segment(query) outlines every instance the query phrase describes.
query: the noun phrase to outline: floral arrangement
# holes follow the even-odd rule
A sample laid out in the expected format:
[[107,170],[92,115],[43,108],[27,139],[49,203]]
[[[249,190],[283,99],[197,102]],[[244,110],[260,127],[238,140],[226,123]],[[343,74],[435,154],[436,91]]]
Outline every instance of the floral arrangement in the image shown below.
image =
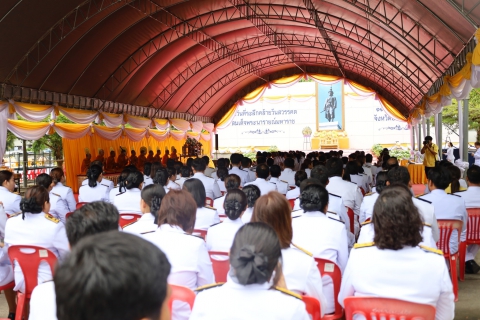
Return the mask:
[[187,138],[185,144],[185,145],[189,146],[198,147],[202,147],[202,144],[198,141],[195,139],[188,137]]
[[302,133],[305,136],[311,136],[312,132],[312,129],[311,128],[307,126],[308,127],[303,128]]

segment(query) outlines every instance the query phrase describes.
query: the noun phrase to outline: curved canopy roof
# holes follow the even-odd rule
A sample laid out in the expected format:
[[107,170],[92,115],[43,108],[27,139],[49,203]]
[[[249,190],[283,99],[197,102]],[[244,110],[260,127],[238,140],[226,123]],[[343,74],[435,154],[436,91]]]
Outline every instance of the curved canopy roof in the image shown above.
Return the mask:
[[263,83],[287,75],[311,72],[344,76],[376,90],[406,115],[449,69],[462,67],[462,53],[473,44],[472,37],[480,21],[480,0],[321,0],[190,0],[41,0],[2,0],[0,7],[0,42],[4,45],[0,61],[0,83],[77,96],[81,96],[202,116],[218,118],[239,98]]

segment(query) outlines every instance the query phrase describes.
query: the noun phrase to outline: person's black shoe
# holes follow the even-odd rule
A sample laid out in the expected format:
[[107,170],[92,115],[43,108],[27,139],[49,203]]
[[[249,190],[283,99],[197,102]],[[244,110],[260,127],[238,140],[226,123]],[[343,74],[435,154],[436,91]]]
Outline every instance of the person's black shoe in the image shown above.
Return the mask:
[[13,320],[15,319],[15,313],[9,313],[7,318]]
[[468,274],[476,274],[480,271],[480,267],[474,260],[470,260],[465,262],[465,273]]

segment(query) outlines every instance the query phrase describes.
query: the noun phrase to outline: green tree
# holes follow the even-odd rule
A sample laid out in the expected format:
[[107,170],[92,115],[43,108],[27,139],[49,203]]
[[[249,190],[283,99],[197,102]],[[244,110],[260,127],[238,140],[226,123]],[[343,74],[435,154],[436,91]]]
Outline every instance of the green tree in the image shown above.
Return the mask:
[[12,151],[14,148],[14,142],[17,138],[12,132],[8,131],[7,132],[6,150],[7,151]]

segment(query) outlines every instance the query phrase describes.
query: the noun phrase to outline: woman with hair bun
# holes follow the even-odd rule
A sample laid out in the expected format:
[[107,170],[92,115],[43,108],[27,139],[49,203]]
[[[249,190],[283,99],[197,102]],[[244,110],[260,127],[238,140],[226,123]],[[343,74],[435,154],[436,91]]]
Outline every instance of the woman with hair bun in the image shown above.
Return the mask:
[[224,211],[228,218],[223,221],[224,222],[213,226],[208,229],[206,240],[207,249],[210,251],[219,251],[228,252],[230,249],[235,235],[239,228],[241,228],[244,224],[241,218],[247,207],[247,198],[243,191],[236,189],[232,189],[226,194],[224,204],[223,202]]
[[[50,192],[52,194],[56,194],[60,196],[60,200],[57,202],[57,206],[58,210],[66,211],[66,213],[76,211],[76,201],[74,197],[72,189],[69,187],[65,186],[65,181],[66,181],[64,172],[62,168],[58,167],[54,168],[50,171],[50,176],[52,177],[54,186]],[[61,219],[63,223],[65,221]]]
[[[10,217],[7,221],[5,233],[5,247],[16,245],[31,245],[45,248],[53,252],[60,261],[69,253],[69,246],[64,225],[61,221],[48,213],[50,209],[49,196],[49,191],[42,186],[35,186],[30,188],[26,191],[25,196],[21,201],[21,212]],[[53,280],[49,265],[41,263],[39,268],[38,277],[38,283]],[[14,266],[15,284],[14,290],[24,292],[24,277],[16,262]]]
[[15,188],[14,174],[10,171],[6,170],[0,170],[0,200],[3,204],[4,210],[7,215],[12,215],[21,211],[20,206],[21,197],[18,195],[13,193]]
[[168,176],[167,183],[165,187],[167,191],[166,192],[170,191],[171,190],[179,190],[181,189],[180,185],[175,182],[177,177],[175,168],[167,168],[167,172]]
[[155,173],[155,177],[153,179],[153,183],[157,184],[161,186],[165,189],[165,193],[167,193],[169,192],[169,188],[168,190],[167,186],[169,178],[169,174],[166,168],[164,167],[159,167]]
[[158,212],[160,208],[162,199],[165,197],[165,193],[164,188],[157,184],[153,184],[147,186],[143,188],[141,192],[140,209],[142,213],[142,217],[134,222],[131,223],[124,226],[123,231],[138,234],[142,234],[154,231],[158,228],[157,222],[158,218]]
[[87,172],[88,183],[80,187],[79,192],[79,202],[109,201],[109,186],[101,183],[103,177],[102,168],[98,165],[91,165]]
[[199,288],[190,320],[207,319],[262,319],[291,320],[306,320],[310,319],[303,302],[301,296],[285,289],[281,260],[282,255],[280,242],[275,231],[265,223],[253,222],[247,224],[240,228],[235,236],[229,257],[231,269],[227,277],[227,282],[223,284],[211,285]]
[[143,185],[144,179],[143,174],[139,171],[135,170],[135,171],[130,172],[125,181],[125,191],[121,192],[122,193],[116,195],[114,199],[114,204],[117,208],[120,213],[136,213],[141,214],[142,212],[140,208],[141,194],[141,190]]
[[199,229],[206,230],[210,227],[216,224],[220,223],[220,219],[216,209],[212,207],[205,205],[206,195],[205,187],[201,180],[194,178],[192,178],[185,181],[183,185],[182,189],[190,193],[195,201],[197,205],[196,217],[195,224],[195,229]]
[[387,186],[388,176],[387,177],[388,171],[382,171],[377,174],[376,179],[375,192],[369,193],[364,196],[360,209],[359,221],[362,223],[366,221],[364,220],[370,219],[373,213],[373,206],[379,195]]
[[253,214],[254,205],[257,200],[261,196],[261,192],[259,188],[255,185],[247,185],[249,186],[245,186],[242,190],[245,194],[247,198],[247,209],[243,215],[242,216],[242,220],[244,224],[249,223]]
[[109,196],[109,200],[113,205],[115,198],[115,196],[121,193],[126,191],[125,182],[128,176],[132,170],[131,169],[127,167],[123,169],[118,178],[117,184],[118,185],[111,190],[110,189]]
[[145,187],[149,185],[153,184],[153,180],[151,177],[152,162],[145,162],[143,171],[144,175],[144,184],[143,186]]
[[277,192],[271,192],[260,197],[256,202],[252,218],[252,222],[263,222],[269,224],[276,232],[278,236],[282,250],[282,269],[287,287],[294,292],[311,296],[317,299],[320,302],[322,317],[324,313],[327,303],[322,288],[323,286],[320,272],[314,259],[311,253],[293,243],[292,242],[293,233],[292,226],[291,209],[286,197]]

